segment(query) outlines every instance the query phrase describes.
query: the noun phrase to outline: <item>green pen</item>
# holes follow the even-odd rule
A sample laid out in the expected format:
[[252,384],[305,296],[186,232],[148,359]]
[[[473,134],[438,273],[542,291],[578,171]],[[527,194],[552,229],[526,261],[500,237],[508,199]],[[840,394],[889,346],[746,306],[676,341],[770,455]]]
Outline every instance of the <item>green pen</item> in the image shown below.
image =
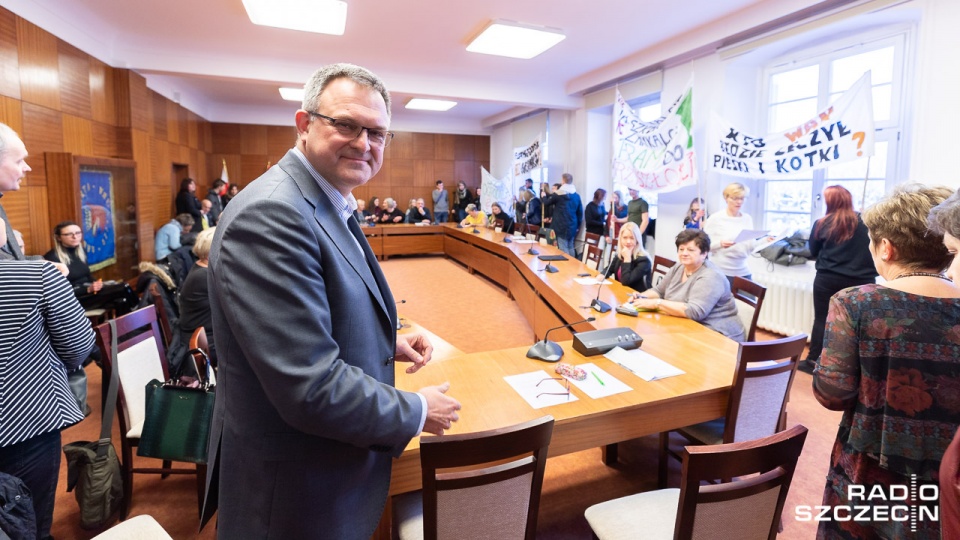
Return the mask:
[[595,372],[591,371],[591,373],[594,377],[601,385],[605,386],[605,384],[599,377]]

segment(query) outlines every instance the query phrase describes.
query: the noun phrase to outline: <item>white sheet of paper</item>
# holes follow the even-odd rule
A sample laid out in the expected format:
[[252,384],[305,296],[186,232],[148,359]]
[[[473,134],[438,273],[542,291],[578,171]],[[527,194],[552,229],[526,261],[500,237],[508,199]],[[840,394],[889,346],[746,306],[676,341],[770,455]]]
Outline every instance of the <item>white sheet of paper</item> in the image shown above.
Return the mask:
[[625,350],[620,347],[616,347],[603,356],[627,369],[648,382],[686,373],[682,370],[640,349]]
[[768,234],[768,230],[751,230],[743,229],[739,234],[733,242],[737,243],[754,240],[762,237]]
[[778,241],[788,237],[792,231],[791,232],[791,228],[788,227],[783,230],[773,235],[771,240],[761,242],[754,248],[753,253],[758,253],[767,247]]
[[588,363],[576,366],[587,372],[586,380],[580,381],[569,379],[574,385],[593,399],[597,399],[624,392],[631,390],[631,387],[611,375],[592,363]]
[[518,239],[513,241],[516,243],[519,244],[536,244],[537,242],[536,240],[532,239]]
[[[505,381],[534,409],[577,401],[577,396],[572,393],[565,395],[551,395],[565,393],[566,389],[560,381],[551,379],[560,376],[555,374],[551,375],[541,370],[534,372],[503,377]],[[545,393],[553,393],[550,395],[540,395]]]
[[[600,285],[599,277],[580,277],[574,278],[575,282],[582,285]],[[605,284],[612,284],[611,280],[608,279],[603,282]]]

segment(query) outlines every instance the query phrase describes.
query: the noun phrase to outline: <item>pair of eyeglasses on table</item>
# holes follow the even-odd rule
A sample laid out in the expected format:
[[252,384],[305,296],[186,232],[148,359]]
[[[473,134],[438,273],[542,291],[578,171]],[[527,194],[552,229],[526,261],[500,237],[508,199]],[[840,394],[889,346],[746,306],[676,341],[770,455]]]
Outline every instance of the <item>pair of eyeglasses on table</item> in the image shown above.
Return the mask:
[[547,378],[543,379],[537,383],[536,387],[540,387],[541,384],[547,381],[561,381],[565,389],[565,392],[544,392],[537,394],[536,399],[540,399],[542,395],[543,396],[555,395],[558,396],[566,396],[569,401],[570,394],[570,381],[563,377],[557,377],[553,378]]

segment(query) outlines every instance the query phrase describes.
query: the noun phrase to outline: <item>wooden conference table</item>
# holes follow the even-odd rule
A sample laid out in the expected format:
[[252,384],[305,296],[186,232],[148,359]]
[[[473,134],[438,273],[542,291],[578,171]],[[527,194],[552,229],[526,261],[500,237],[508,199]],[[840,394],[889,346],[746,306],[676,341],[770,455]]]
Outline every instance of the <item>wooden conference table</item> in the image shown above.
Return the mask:
[[[556,419],[549,455],[556,456],[602,446],[724,416],[739,344],[691,320],[646,312],[635,318],[611,311],[603,315],[586,307],[597,294],[597,285],[580,285],[573,280],[581,273],[597,274],[575,259],[550,263],[560,270],[556,273],[544,272],[545,262],[526,252],[532,245],[542,254],[559,254],[559,249],[549,246],[503,242],[504,234],[481,228],[478,233],[450,225],[428,227],[443,239],[443,253],[506,288],[533,327],[538,340],[550,328],[596,316],[596,321],[576,325],[576,331],[629,326],[644,338],[642,349],[683,370],[686,374],[649,383],[602,356],[584,357],[572,349],[572,334],[564,329],[552,332],[549,339],[560,342],[566,354],[561,361],[576,364],[591,362],[633,389],[627,392],[594,400],[571,384],[570,390],[579,400],[534,410],[504,381],[505,376],[542,370],[552,376],[555,365],[525,358],[527,347],[481,352],[435,361],[413,375],[405,373],[406,364],[397,364],[396,387],[412,391],[449,380],[451,392],[463,405],[459,420],[447,434],[468,433],[508,426],[549,414]],[[390,492],[394,495],[420,489],[419,438],[415,438],[394,463]],[[614,307],[625,300],[631,290],[615,282],[600,289],[600,298]],[[389,515],[383,516],[380,533],[389,532]]]

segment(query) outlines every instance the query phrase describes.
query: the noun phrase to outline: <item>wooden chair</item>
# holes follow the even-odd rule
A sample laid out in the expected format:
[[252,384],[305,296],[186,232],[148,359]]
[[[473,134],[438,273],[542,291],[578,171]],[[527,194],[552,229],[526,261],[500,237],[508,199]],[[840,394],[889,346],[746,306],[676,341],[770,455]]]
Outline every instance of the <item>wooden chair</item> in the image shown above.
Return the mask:
[[[614,538],[675,539],[707,538],[744,540],[763,539],[774,540],[777,536],[779,520],[808,430],[803,425],[797,425],[788,430],[756,440],[713,446],[686,448],[683,453],[683,475],[680,489],[665,489],[637,494],[594,505],[585,511],[585,516],[596,537],[602,540]],[[720,485],[700,485],[720,479]]]
[[165,308],[165,302],[162,295],[157,288],[159,286],[155,283],[151,283],[147,291],[151,296],[158,318],[163,335],[165,348],[172,343],[173,336],[172,332],[173,330]]
[[[801,335],[770,341],[741,343],[732,387],[725,417],[676,430],[693,444],[713,445],[747,441],[771,435],[781,430],[787,401],[800,357],[803,352],[807,336]],[[662,432],[660,438],[658,482],[661,488],[666,487],[668,471],[667,455],[671,453],[668,446],[670,432]]]
[[587,265],[587,255],[589,251],[590,246],[594,246],[600,249],[601,241],[601,235],[585,232],[584,241],[584,245],[582,262]]
[[133,448],[138,445],[145,415],[145,386],[152,380],[166,381],[169,377],[165,354],[165,350],[155,306],[147,306],[116,319],[118,337],[117,366],[113,365],[111,345],[111,329],[109,324],[101,324],[96,329],[96,339],[102,353],[103,374],[104,380],[109,380],[113,369],[118,369],[119,384],[116,407],[123,413],[117,415],[119,421],[125,496],[120,509],[121,520],[126,518],[132,497],[133,483],[133,474],[161,474],[163,478],[170,474],[186,474],[197,475],[198,512],[202,504],[206,472],[206,464],[198,464],[193,468],[173,468],[170,461],[163,460],[161,467],[134,467]]
[[[201,326],[196,329],[192,334],[189,343],[188,355],[190,354],[197,368],[197,373],[203,374],[206,366],[206,359],[204,355],[212,360],[210,356],[210,349],[205,329]],[[212,385],[216,386],[216,377],[215,372],[216,366],[212,366],[213,368],[210,374],[210,381]],[[203,351],[202,355],[199,351]]]
[[655,254],[653,263],[651,284],[655,286],[664,278],[668,270],[672,268],[677,262]]
[[522,424],[484,432],[420,438],[420,450],[423,490],[394,497],[394,508],[398,535],[401,540],[448,538],[535,538],[540,495],[548,449],[554,423],[553,417],[545,416]]
[[526,224],[528,225],[525,225],[526,234],[530,234],[533,235],[538,236],[541,227],[537,225],[530,224]]
[[584,260],[585,265],[594,270],[600,270],[601,262],[603,255],[602,249],[597,245],[587,245]]
[[746,331],[746,337],[747,341],[754,341],[757,323],[760,312],[766,292],[766,288],[757,283],[742,277],[735,277],[731,289],[732,294],[737,302],[737,311]]

